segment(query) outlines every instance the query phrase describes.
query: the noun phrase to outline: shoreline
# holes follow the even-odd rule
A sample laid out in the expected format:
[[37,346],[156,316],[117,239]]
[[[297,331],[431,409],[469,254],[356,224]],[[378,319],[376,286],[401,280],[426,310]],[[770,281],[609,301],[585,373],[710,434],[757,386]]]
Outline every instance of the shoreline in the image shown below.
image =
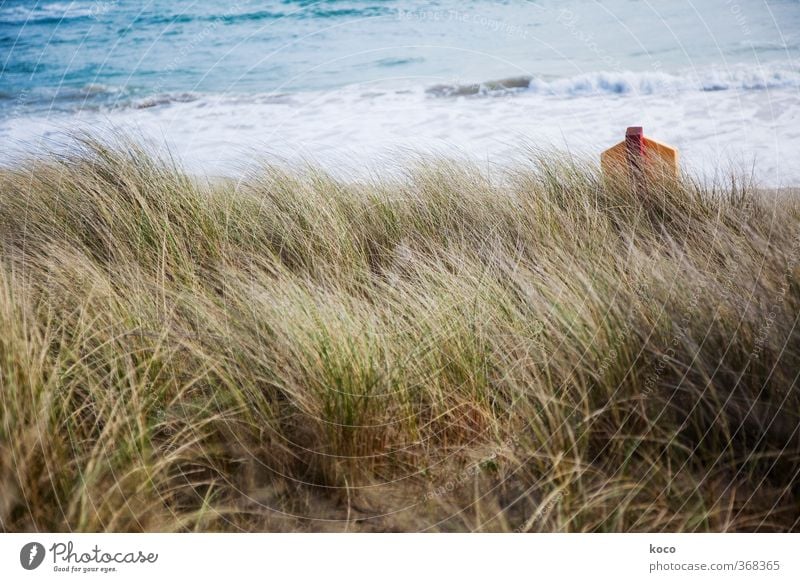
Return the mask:
[[[535,78],[526,90],[519,79],[511,79],[512,90],[499,88],[510,80],[470,84],[451,79],[415,79],[391,88],[380,82],[351,85],[328,91],[268,94],[199,94],[183,93],[143,96],[153,107],[126,107],[29,115],[24,101],[0,117],[0,138],[10,145],[1,155],[0,164],[19,151],[64,140],[65,133],[89,130],[111,136],[120,133],[136,134],[158,146],[166,143],[190,170],[229,175],[238,173],[251,157],[269,156],[292,163],[309,159],[335,172],[344,167],[350,173],[381,171],[404,153],[415,152],[469,158],[501,164],[524,149],[565,150],[588,159],[618,141],[620,132],[630,124],[643,125],[648,133],[680,150],[684,167],[691,173],[712,177],[719,172],[744,174],[756,167],[760,183],[774,188],[800,183],[800,167],[794,163],[794,152],[800,148],[799,136],[792,132],[799,80],[775,70],[772,76],[755,71],[721,74],[709,73],[699,86],[707,90],[688,89],[697,83],[664,73],[599,72],[544,82]],[[469,96],[435,96],[437,83],[443,95],[486,88],[488,93]]]

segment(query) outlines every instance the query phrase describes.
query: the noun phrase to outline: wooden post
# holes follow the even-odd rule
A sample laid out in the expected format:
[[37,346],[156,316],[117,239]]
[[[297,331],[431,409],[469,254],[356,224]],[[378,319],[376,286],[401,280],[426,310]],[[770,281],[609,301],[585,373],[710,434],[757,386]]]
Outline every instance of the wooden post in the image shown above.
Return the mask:
[[646,152],[643,132],[643,128],[638,125],[633,127],[628,127],[626,131],[625,144],[628,175],[633,182],[636,190],[640,194],[644,191],[646,178],[645,172],[646,162]]

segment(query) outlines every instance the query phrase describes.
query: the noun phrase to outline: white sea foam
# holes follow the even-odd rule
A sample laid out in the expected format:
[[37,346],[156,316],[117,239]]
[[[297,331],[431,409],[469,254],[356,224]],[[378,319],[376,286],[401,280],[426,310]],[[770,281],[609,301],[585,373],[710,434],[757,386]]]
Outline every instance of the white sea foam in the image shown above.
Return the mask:
[[493,98],[437,97],[423,87],[400,89],[368,84],[350,86],[327,92],[248,95],[195,95],[157,100],[148,108],[129,106],[67,114],[22,116],[0,120],[0,139],[24,149],[50,144],[66,130],[110,128],[126,130],[168,145],[193,171],[211,174],[238,174],[256,159],[272,157],[290,161],[312,160],[336,172],[351,175],[390,168],[409,152],[461,155],[501,164],[524,152],[525,147],[561,148],[596,159],[600,151],[621,140],[627,125],[644,125],[645,133],[681,148],[683,168],[709,176],[732,169],[747,173],[753,167],[762,185],[795,185],[800,183],[800,165],[795,160],[800,147],[800,86],[793,72],[767,68],[762,71],[707,71],[695,75],[625,74],[598,74],[548,81],[547,90],[537,85],[492,93]]
[[65,20],[83,17],[95,16],[104,3],[96,0],[96,2],[71,2],[35,3],[29,6],[12,6],[0,9],[0,24],[32,24],[37,22],[55,20]]
[[445,97],[479,95],[494,95],[503,93],[524,91],[556,96],[627,95],[632,94],[641,95],[672,94],[685,91],[756,90],[791,88],[800,88],[800,73],[782,64],[755,68],[750,67],[708,68],[676,74],[663,72],[600,71],[553,79],[546,79],[533,77],[523,78],[518,77],[482,83],[468,84],[439,84],[428,90],[432,94]]

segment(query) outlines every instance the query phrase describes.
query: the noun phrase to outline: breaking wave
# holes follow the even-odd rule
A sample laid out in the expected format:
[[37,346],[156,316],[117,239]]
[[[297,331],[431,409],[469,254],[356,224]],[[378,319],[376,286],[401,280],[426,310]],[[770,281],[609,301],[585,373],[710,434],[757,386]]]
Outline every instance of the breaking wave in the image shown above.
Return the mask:
[[540,94],[567,97],[601,95],[642,95],[673,94],[679,92],[694,91],[754,90],[800,88],[800,73],[783,68],[761,68],[755,69],[735,68],[731,69],[710,69],[702,71],[693,71],[680,75],[661,72],[596,72],[561,78],[541,78],[533,76],[523,76],[470,84],[436,84],[427,89],[428,94],[437,97],[493,96],[525,91]]

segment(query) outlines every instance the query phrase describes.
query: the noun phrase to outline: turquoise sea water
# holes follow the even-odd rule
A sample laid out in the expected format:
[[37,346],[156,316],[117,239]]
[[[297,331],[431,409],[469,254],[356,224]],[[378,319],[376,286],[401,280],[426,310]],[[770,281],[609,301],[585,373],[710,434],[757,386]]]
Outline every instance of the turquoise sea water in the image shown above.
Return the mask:
[[592,148],[594,143],[609,145],[626,125],[644,123],[661,137],[688,146],[699,168],[708,167],[704,159],[727,154],[746,163],[750,153],[767,172],[766,180],[778,183],[800,179],[788,153],[800,145],[797,114],[800,107],[800,1],[712,0],[654,2],[645,0],[439,1],[161,1],[111,0],[64,2],[11,0],[0,2],[0,138],[19,149],[80,125],[129,127],[170,142],[190,164],[227,172],[246,146],[287,157],[308,156],[323,161],[348,148],[379,162],[380,153],[397,147],[431,149],[452,147],[473,155],[493,156],[521,141]]

